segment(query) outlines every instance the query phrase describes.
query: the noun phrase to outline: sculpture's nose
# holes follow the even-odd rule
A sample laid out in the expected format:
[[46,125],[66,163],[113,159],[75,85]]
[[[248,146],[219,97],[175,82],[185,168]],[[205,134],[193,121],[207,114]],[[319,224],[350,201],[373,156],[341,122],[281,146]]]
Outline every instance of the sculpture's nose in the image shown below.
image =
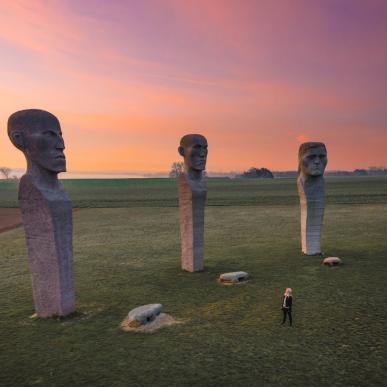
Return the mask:
[[56,148],[59,149],[63,149],[61,150],[65,149],[65,146],[63,138],[60,136],[57,142]]

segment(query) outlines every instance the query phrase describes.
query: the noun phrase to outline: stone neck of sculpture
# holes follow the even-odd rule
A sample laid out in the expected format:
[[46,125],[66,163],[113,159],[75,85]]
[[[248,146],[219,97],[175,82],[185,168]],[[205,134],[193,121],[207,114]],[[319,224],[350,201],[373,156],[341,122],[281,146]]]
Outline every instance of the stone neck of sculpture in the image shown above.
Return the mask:
[[58,172],[51,171],[27,159],[27,169],[26,174],[37,187],[44,190],[60,190],[60,184],[58,178]]
[[298,177],[298,182],[301,186],[307,196],[313,196],[315,195],[320,196],[322,191],[320,191],[324,189],[324,179],[323,175],[315,176],[307,175],[302,172],[301,171]]
[[191,168],[186,167],[186,174],[189,180],[196,181],[198,181],[202,179],[203,177],[203,172],[202,170],[198,170]]

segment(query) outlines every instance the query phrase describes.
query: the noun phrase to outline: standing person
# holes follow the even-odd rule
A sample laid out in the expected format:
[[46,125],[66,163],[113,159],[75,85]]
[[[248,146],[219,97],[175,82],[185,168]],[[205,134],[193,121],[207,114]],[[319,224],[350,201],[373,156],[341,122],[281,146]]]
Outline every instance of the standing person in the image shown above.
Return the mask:
[[286,321],[287,314],[289,317],[289,322],[291,327],[292,325],[292,313],[291,315],[292,309],[292,289],[290,288],[286,288],[283,296],[282,305],[283,317],[282,326]]

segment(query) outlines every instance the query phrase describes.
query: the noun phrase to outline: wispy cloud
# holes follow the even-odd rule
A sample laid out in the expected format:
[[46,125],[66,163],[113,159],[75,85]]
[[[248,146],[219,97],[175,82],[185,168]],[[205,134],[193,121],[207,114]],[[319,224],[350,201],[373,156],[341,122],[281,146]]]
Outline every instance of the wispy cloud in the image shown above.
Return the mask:
[[[4,123],[13,111],[30,107],[44,108],[59,116],[64,130],[69,162],[73,170],[105,171],[164,170],[178,158],[176,147],[180,136],[189,131],[203,132],[210,141],[209,167],[214,170],[243,169],[253,165],[289,170],[294,165],[299,142],[305,139],[325,141],[329,144],[330,168],[336,168],[387,163],[385,148],[387,137],[387,23],[387,6],[382,2],[341,2],[296,0],[291,2],[221,1],[204,1],[152,0],[145,2],[119,1],[112,2],[42,1],[0,1],[0,52],[2,60],[0,76],[0,120]],[[20,152],[10,146],[4,130],[0,134],[0,154],[5,163],[20,167],[24,162]],[[338,154],[349,140],[352,150],[343,158]]]

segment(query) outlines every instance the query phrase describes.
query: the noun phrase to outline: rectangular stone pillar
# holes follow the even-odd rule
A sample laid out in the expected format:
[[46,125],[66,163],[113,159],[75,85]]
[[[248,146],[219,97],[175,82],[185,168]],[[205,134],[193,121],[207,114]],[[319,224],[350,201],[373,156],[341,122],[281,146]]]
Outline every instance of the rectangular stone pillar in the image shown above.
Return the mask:
[[182,269],[191,272],[201,271],[204,267],[204,214],[207,191],[206,179],[202,178],[195,180],[188,179],[187,174],[183,174],[178,177],[179,193],[179,205],[180,221],[181,243],[181,265]]
[[23,176],[20,183],[19,192],[19,202],[25,230],[32,281],[33,296],[37,317],[65,316],[75,311],[75,301],[73,277],[72,216],[72,203],[64,190],[40,190],[27,176]]
[[314,178],[313,184],[309,181],[305,182],[298,179],[298,190],[300,199],[301,221],[301,232],[302,252],[307,255],[314,255],[321,254],[321,249],[320,245],[325,206],[325,187],[323,177]]

